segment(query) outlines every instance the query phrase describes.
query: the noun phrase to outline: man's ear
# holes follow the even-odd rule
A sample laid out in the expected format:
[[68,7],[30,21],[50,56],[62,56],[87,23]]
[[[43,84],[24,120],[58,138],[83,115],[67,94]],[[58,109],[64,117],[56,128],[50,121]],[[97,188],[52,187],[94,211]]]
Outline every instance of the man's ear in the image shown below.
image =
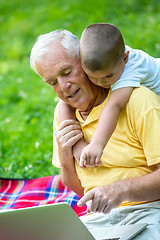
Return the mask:
[[125,54],[124,52],[124,59],[125,65],[128,61],[129,57],[129,52],[128,50]]

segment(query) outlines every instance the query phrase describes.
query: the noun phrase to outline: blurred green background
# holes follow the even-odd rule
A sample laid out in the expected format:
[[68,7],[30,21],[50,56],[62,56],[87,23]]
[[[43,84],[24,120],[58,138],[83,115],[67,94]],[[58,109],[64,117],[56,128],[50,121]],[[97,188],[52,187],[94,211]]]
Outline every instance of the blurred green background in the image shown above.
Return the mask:
[[159,15],[160,9],[160,4],[159,0],[99,0],[26,0],[14,0],[8,1],[4,0],[0,0],[0,177],[15,178],[33,178],[50,175],[57,174],[58,170],[53,167],[51,163],[52,157],[52,125],[55,106],[57,102],[56,96],[50,87],[46,84],[30,69],[29,61],[30,51],[37,37],[41,34],[46,33],[59,28],[69,30],[79,37],[86,26],[93,23],[100,22],[107,22],[115,24],[122,32],[126,44],[134,48],[142,49],[155,57],[160,57],[160,19]]

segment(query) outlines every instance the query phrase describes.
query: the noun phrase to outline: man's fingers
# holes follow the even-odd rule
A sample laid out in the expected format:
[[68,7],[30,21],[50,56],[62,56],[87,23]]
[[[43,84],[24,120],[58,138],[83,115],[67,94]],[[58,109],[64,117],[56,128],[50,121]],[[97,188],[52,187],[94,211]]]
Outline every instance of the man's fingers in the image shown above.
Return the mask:
[[87,213],[91,213],[92,201],[91,199],[89,202],[88,200],[87,207]]
[[85,194],[78,202],[77,205],[80,207],[87,203],[88,201],[93,199],[94,195],[94,192],[91,190]]
[[81,128],[79,124],[79,123],[74,120],[66,120],[62,122],[59,126],[56,132],[57,132],[57,135],[61,134],[59,135],[64,134],[62,135],[69,133],[70,131],[77,130],[81,130]]
[[67,145],[72,146],[77,142],[83,137],[83,133],[80,133],[76,135],[69,139],[68,140],[66,144]]
[[64,134],[63,134],[59,131],[60,132],[56,132],[56,138],[58,143],[65,147],[66,146],[71,147],[79,140],[83,137],[83,134],[81,130],[75,129],[77,130],[71,130],[71,131]]
[[68,119],[70,120],[65,120],[60,124],[58,128],[59,130],[64,129],[62,128],[72,125],[76,125],[74,124],[78,125],[80,124],[76,121],[72,119]]

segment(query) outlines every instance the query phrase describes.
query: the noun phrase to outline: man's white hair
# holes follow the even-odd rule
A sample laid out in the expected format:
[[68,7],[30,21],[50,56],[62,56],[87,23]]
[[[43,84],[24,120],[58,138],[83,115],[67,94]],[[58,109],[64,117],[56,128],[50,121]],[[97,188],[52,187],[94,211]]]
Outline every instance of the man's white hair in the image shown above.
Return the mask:
[[70,32],[66,30],[57,30],[41,35],[38,38],[31,51],[30,58],[30,64],[32,69],[39,75],[36,68],[36,64],[39,62],[41,57],[46,54],[50,52],[50,50],[49,46],[53,44],[54,43],[59,43],[63,46],[66,51],[66,53],[71,54],[74,56],[77,56],[79,59],[79,39],[74,35]]

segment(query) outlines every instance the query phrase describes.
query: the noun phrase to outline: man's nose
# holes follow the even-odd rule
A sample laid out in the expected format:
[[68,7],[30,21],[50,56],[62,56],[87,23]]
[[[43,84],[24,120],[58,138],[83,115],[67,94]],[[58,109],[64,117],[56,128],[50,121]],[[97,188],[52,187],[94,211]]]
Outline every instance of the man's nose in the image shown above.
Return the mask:
[[65,79],[60,77],[59,76],[58,81],[61,91],[65,91],[68,90],[71,85],[71,83]]

